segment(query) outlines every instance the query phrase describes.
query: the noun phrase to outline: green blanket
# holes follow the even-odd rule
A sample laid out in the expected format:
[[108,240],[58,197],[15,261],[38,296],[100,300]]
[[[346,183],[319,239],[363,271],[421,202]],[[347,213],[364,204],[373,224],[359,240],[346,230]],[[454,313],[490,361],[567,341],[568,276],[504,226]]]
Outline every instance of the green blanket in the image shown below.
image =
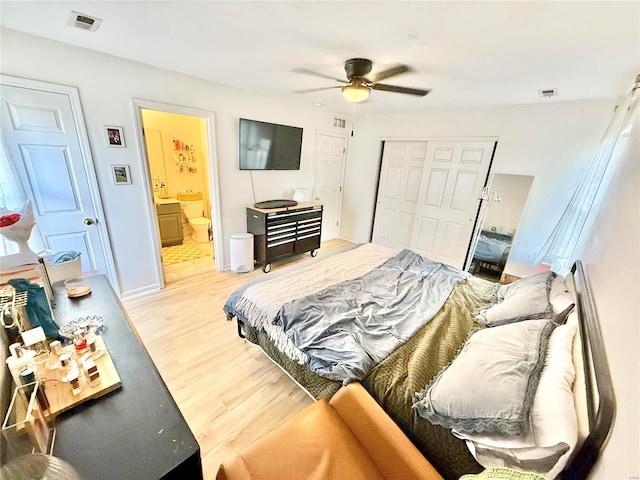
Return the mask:
[[373,369],[363,381],[363,385],[440,473],[446,478],[456,479],[466,473],[478,473],[483,469],[475,460],[466,447],[465,442],[454,437],[449,430],[432,424],[418,415],[411,407],[415,393],[423,389],[438,372],[452,361],[462,347],[470,331],[481,326],[473,321],[473,311],[490,300],[495,284],[471,277],[456,286],[445,304],[436,316],[409,340]]
[[[423,389],[439,371],[453,360],[463,345],[470,331],[481,326],[473,321],[472,315],[475,310],[489,301],[495,289],[495,284],[473,277],[457,284],[441,310],[409,340],[371,370],[361,383],[440,473],[447,479],[458,479],[462,474],[482,472],[482,468],[471,455],[463,441],[453,436],[448,429],[433,425],[419,416],[411,407],[415,393]],[[316,399],[330,399],[342,383],[319,376],[304,366],[290,359],[275,347],[264,331],[245,325],[244,329],[247,340],[260,346],[268,356],[281,366]]]
[[328,401],[337,391],[341,386],[341,382],[328,379],[318,375],[303,365],[292,360],[279,350],[268,336],[263,330],[259,330],[249,325],[245,324],[243,328],[247,340],[261,347],[265,354],[273,360],[279,365],[298,383],[310,394],[316,399],[324,399]]

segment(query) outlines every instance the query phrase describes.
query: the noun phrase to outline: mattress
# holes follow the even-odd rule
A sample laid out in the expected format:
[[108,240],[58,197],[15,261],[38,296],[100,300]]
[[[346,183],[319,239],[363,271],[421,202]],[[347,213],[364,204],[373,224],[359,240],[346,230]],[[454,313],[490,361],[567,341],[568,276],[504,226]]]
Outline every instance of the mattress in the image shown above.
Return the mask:
[[[496,302],[498,288],[496,284],[474,277],[469,277],[456,284],[441,309],[396,349],[375,364],[360,380],[362,384],[440,473],[446,478],[457,479],[463,474],[479,472],[483,469],[470,452],[465,441],[453,435],[449,429],[434,424],[419,415],[413,406],[417,392],[421,392],[444,368],[456,360],[463,346],[475,329],[486,328],[474,321],[474,313],[486,304]],[[305,356],[287,336],[277,335],[274,323],[277,314],[284,304],[350,278],[355,278],[379,264],[385,265],[393,251],[382,247],[366,245],[347,252],[342,252],[319,262],[282,270],[280,274],[261,277],[240,288],[230,296],[225,306],[228,320],[236,316],[248,340],[262,348],[264,352],[314,398],[329,399],[339,389],[341,382],[318,375],[310,370]],[[571,304],[571,297],[562,278],[560,288],[551,287],[550,298],[568,296],[563,303]],[[587,453],[567,467],[571,471],[591,467],[583,460],[593,458]],[[550,376],[568,376],[553,369]],[[473,391],[469,390],[469,399],[477,398]],[[492,348],[482,358],[490,359]],[[583,394],[579,394],[570,404],[580,400]],[[322,294],[309,297],[320,300]]]

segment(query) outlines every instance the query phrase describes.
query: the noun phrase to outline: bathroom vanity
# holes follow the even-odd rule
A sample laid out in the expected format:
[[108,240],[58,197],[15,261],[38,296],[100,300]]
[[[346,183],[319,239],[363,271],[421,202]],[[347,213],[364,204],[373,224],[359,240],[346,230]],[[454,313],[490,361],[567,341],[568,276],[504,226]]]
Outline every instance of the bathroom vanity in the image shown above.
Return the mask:
[[181,214],[181,210],[179,201],[175,199],[162,199],[158,198],[156,201],[156,211],[157,215],[162,247],[177,245],[183,244],[183,235]]

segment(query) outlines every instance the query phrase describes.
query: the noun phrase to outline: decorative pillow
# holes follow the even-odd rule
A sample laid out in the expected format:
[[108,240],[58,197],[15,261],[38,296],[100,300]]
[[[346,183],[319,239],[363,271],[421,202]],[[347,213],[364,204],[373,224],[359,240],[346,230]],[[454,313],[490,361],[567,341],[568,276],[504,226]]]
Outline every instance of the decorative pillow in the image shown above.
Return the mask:
[[551,283],[555,276],[554,272],[548,271],[520,279],[510,284],[499,286],[494,296],[495,302],[477,311],[475,317],[476,321],[492,327],[525,320],[548,317],[552,310],[549,298]]
[[484,470],[478,474],[466,474],[461,476],[459,480],[548,480],[541,476],[530,472],[525,472],[508,468],[500,467],[492,467]]
[[554,312],[559,312],[563,310],[569,305],[574,303],[574,299],[572,294],[568,290],[564,276],[556,274],[556,275],[552,281],[549,296],[552,307]]
[[470,336],[454,361],[439,373],[426,388],[416,394],[413,406],[422,417],[437,425],[467,433],[493,433],[500,432],[514,436],[528,429],[530,411],[544,362],[549,336],[558,323],[552,321],[529,320],[476,331]]
[[486,434],[469,434],[453,431],[454,435],[467,441],[467,445],[478,462],[485,467],[500,466],[522,469],[544,475],[548,478],[555,478],[565,466],[575,447],[578,437],[578,428],[572,386],[575,376],[575,371],[572,359],[572,347],[577,325],[562,325],[555,329],[550,337],[543,368],[531,411],[531,428],[522,435]]

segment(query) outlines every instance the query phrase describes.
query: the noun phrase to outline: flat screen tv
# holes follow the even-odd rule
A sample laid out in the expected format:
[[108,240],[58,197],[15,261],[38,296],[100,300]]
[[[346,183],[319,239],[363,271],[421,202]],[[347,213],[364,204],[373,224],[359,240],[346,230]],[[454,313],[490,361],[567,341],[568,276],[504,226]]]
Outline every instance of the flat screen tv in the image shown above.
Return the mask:
[[245,119],[241,118],[239,122],[239,170],[300,170],[300,161],[303,129],[296,127]]

